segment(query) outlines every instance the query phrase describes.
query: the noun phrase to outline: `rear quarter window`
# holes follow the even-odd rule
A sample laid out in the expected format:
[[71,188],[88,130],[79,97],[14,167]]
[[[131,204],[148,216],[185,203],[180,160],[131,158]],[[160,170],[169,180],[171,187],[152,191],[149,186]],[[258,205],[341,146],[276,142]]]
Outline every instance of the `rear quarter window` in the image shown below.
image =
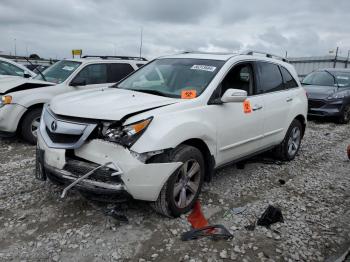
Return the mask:
[[273,92],[277,91],[284,90],[284,86],[282,76],[278,65],[272,63],[264,62],[258,62],[259,79],[259,83],[257,91],[258,91],[258,94]]
[[134,71],[134,69],[130,64],[124,63],[117,63],[113,64],[108,64],[108,83],[112,83],[120,81],[122,79]]
[[294,78],[293,77],[289,72],[288,70],[281,66],[282,67],[280,67],[284,83],[285,87],[285,88],[290,89],[288,88],[293,88],[298,87],[298,85]]

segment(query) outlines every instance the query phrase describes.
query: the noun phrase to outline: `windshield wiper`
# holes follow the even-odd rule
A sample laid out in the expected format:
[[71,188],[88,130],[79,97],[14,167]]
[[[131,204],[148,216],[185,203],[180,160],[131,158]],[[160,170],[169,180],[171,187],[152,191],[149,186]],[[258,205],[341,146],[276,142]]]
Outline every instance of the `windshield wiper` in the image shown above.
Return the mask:
[[[38,69],[39,74],[40,74],[43,79],[43,80],[47,82],[46,78],[45,77],[42,73],[40,69]],[[33,66],[34,66],[30,61],[30,60],[25,57],[24,57],[27,62],[28,62]]]

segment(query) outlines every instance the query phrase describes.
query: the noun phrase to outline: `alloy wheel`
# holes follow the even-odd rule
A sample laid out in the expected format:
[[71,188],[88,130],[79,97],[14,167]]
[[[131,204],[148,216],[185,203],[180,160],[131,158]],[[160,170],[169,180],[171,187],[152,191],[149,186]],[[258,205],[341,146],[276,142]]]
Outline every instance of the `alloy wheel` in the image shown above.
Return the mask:
[[199,164],[196,160],[192,159],[185,162],[182,166],[178,172],[176,181],[174,185],[173,195],[175,204],[180,209],[184,208],[190,204],[196,195],[199,189],[201,176],[201,169]]
[[37,132],[39,128],[40,124],[40,117],[38,117],[34,119],[31,124],[31,131],[34,137],[37,137]]
[[297,152],[300,146],[301,138],[301,131],[296,125],[292,130],[290,134],[290,136],[288,140],[288,154],[293,157]]

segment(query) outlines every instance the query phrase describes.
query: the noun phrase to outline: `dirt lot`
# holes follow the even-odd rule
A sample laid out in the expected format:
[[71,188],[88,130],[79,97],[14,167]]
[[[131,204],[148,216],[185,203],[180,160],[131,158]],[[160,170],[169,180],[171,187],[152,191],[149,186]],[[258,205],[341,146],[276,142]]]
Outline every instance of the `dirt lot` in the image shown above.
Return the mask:
[[[204,187],[201,200],[204,212],[211,224],[223,224],[234,234],[234,238],[227,241],[215,241],[208,239],[185,242],[180,241],[181,233],[190,229],[185,216],[177,219],[168,219],[155,214],[146,203],[133,201],[119,207],[130,221],[126,223],[105,215],[105,205],[89,202],[73,191],[64,200],[60,199],[60,189],[47,182],[40,182],[33,178],[35,148],[15,139],[0,139],[0,261],[112,261],[217,261],[226,260],[249,261],[332,261],[343,254],[350,246],[350,162],[346,156],[346,148],[350,143],[350,126],[319,122],[309,122],[307,132],[300,151],[296,159],[290,163],[280,163],[261,157],[252,160],[242,169],[231,166],[217,172],[212,182]],[[270,203],[281,208],[285,222],[274,224],[270,230],[259,226],[253,231],[248,231],[244,228],[261,215]],[[243,214],[235,214],[231,209],[236,207],[245,207]],[[283,185],[279,182],[280,178],[287,182]]]

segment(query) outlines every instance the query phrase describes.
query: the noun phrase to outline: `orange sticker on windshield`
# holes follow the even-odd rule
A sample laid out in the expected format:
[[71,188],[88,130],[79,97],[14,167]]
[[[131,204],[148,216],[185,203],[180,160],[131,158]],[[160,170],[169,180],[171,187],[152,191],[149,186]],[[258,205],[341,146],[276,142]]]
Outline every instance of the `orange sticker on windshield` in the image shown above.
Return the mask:
[[252,111],[251,105],[249,100],[245,100],[243,103],[243,107],[244,113],[251,113]]
[[196,95],[196,90],[182,90],[181,94],[181,98],[184,99],[191,99],[196,98],[197,94]]

